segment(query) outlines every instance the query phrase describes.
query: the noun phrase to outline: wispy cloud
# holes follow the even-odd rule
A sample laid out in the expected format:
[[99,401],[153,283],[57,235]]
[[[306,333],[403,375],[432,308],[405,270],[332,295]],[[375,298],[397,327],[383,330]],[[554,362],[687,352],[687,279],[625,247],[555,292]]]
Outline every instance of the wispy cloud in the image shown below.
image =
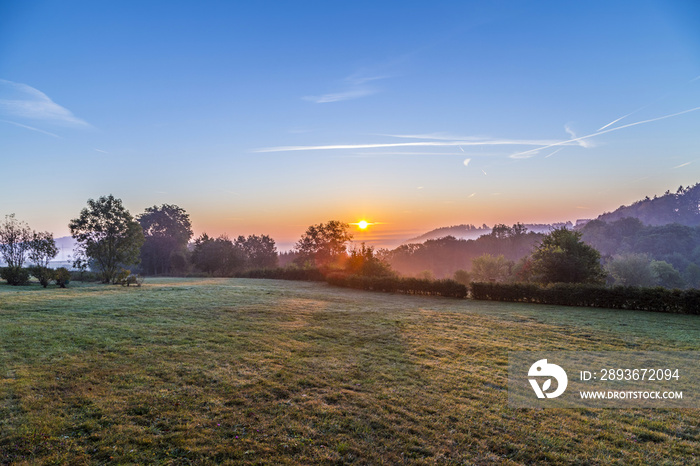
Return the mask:
[[262,153],[269,152],[283,152],[302,151],[325,150],[350,150],[384,148],[411,147],[439,147],[472,146],[540,146],[567,145],[578,145],[577,141],[535,140],[493,139],[472,139],[470,140],[461,140],[443,141],[439,140],[410,142],[372,143],[364,144],[346,144],[324,145],[288,146],[281,146],[256,149],[254,152]]
[[555,151],[544,157],[547,158],[548,158],[556,154],[562,150],[563,150],[563,147],[556,149]]
[[700,107],[695,107],[690,109],[649,119],[607,129],[584,136],[573,138],[568,140],[547,145],[546,146],[517,153],[510,156],[512,158],[521,158],[526,155],[540,152],[542,150],[553,147],[565,145],[580,144],[581,141],[619,130],[666,119],[678,116],[699,110],[700,110]]
[[306,96],[302,99],[316,103],[329,103],[356,99],[376,93],[378,91],[367,88],[365,89],[353,89],[342,92],[325,94],[317,96]]
[[75,127],[90,127],[89,123],[77,117],[70,111],[55,102],[42,92],[28,85],[0,79],[0,113],[17,118],[44,121],[52,124]]
[[380,91],[376,88],[368,85],[368,83],[388,78],[388,76],[376,75],[369,75],[361,73],[356,73],[343,79],[342,91],[313,96],[306,96],[302,99],[316,103],[330,103],[356,99],[374,94]]
[[684,167],[689,165],[693,162],[687,162],[682,164],[681,164],[677,166],[673,167],[673,169],[676,169]]
[[592,146],[592,143],[588,141],[580,139],[577,139],[577,136],[571,126],[567,124],[564,128],[567,133],[568,134],[569,134],[572,139],[573,140],[577,140],[578,144],[582,147],[587,148]]
[[18,127],[45,134],[56,138],[60,138],[61,137],[53,133],[36,128],[31,126],[18,123],[13,121],[7,120],[0,120],[2,122],[14,125]]

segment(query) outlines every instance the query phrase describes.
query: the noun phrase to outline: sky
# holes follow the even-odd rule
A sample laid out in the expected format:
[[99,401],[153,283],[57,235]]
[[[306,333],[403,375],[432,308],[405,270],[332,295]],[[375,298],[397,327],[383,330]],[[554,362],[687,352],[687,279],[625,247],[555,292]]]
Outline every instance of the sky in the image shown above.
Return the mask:
[[68,224],[92,198],[113,194],[136,216],[151,205],[176,204],[189,212],[196,234],[229,235],[269,234],[284,251],[311,225],[337,219],[351,224],[364,219],[372,224],[364,233],[352,227],[356,240],[389,247],[434,228],[458,224],[545,223],[591,218],[640,199],[700,182],[700,2],[694,1],[380,1],[329,2],[229,1],[4,1],[0,1],[0,217],[12,213],[36,230],[52,231],[56,237],[69,235]]

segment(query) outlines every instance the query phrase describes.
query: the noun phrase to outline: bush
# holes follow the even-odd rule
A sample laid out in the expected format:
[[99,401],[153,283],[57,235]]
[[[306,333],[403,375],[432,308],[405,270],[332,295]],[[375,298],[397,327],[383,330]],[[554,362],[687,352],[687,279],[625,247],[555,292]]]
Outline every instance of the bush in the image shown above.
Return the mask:
[[62,288],[66,288],[70,281],[72,276],[70,272],[66,268],[62,267],[55,270],[55,280],[57,285]]
[[17,267],[5,267],[0,270],[0,278],[6,280],[8,284],[13,286],[26,285],[29,281],[30,275],[29,271],[23,268]]
[[435,280],[395,277],[391,276],[385,277],[370,277],[355,275],[349,275],[345,273],[331,273],[326,277],[326,281],[331,285],[372,291],[379,291],[405,294],[465,298],[467,294],[467,287],[451,279]]
[[234,276],[241,278],[279,279],[286,280],[315,281],[324,281],[325,279],[324,274],[317,268],[282,267],[273,268],[255,269],[238,273]]
[[695,289],[683,290],[669,290],[661,287],[649,288],[616,286],[611,288],[597,285],[559,283],[547,286],[521,283],[509,284],[485,283],[470,283],[472,298],[480,300],[490,300],[516,302],[523,302],[571,306],[642,310],[660,312],[690,314],[700,315],[700,290]]
[[131,273],[130,270],[129,270],[122,268],[113,276],[112,280],[112,284],[120,284],[125,285],[127,280]]
[[92,282],[101,281],[97,274],[83,270],[75,270],[69,271],[66,269],[69,273],[70,277],[70,281]]
[[41,285],[45,288],[48,286],[51,281],[55,279],[55,270],[51,269],[47,267],[39,266],[34,266],[29,269],[31,275],[38,279]]
[[123,286],[137,285],[135,286],[140,287],[143,283],[145,278],[140,274],[130,274],[119,283]]

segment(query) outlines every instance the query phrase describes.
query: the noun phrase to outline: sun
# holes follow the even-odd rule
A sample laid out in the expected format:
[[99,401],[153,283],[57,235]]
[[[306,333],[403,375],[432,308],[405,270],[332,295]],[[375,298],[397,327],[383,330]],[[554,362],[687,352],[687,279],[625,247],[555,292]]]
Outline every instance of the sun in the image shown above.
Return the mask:
[[357,223],[358,227],[363,230],[367,229],[370,224],[366,221],[365,220],[361,220],[361,221]]

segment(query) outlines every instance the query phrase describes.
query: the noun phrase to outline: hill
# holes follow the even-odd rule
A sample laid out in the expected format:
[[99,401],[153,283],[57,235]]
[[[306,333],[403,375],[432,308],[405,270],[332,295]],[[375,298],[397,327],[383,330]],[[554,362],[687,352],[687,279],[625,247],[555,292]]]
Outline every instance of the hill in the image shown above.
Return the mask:
[[676,223],[687,226],[700,226],[700,182],[692,187],[683,188],[681,185],[675,193],[668,191],[662,196],[647,197],[628,206],[622,206],[613,212],[600,215],[597,219],[609,223],[628,217],[636,218],[646,225],[656,226]]
[[[491,233],[493,229],[485,224],[479,227],[469,224],[462,224],[460,225],[437,228],[417,237],[408,240],[403,244],[411,244],[422,243],[428,240],[443,238],[451,236],[457,239],[465,239],[463,240],[475,239]],[[524,225],[528,232],[539,233],[549,233],[552,229],[564,227],[571,228],[574,226],[570,221],[550,224],[526,224]]]

